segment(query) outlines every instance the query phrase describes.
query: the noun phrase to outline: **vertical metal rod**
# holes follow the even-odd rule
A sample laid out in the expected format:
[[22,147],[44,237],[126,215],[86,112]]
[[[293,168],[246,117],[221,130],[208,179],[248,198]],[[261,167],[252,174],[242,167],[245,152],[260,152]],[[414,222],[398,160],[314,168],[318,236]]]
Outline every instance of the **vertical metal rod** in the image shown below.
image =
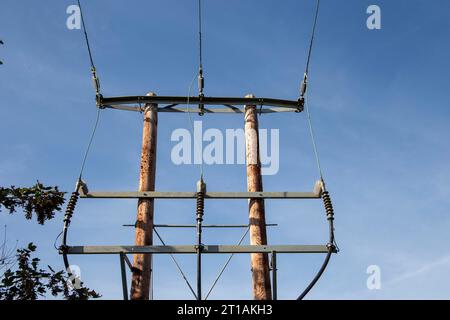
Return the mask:
[[[258,117],[255,105],[245,105],[245,127],[246,147],[247,179],[247,186],[248,192],[262,192],[263,188],[260,157],[259,152],[259,140]],[[268,254],[264,253],[252,253],[251,260],[253,287],[253,295],[255,300],[272,300],[270,279],[269,260]],[[249,199],[250,245],[267,245],[267,238],[265,216],[264,199]],[[247,95],[246,98],[254,98],[254,95]]]
[[272,257],[272,290],[273,300],[277,300],[277,268],[276,253],[274,250],[271,255]]
[[[158,117],[156,104],[145,104],[144,119],[140,170],[139,191],[155,191],[155,186],[156,161],[157,143],[157,131]],[[151,266],[152,254],[135,254],[134,257],[130,299],[135,300],[149,300],[150,296],[151,275]],[[138,200],[138,209],[135,236],[135,244],[139,246],[153,245],[154,199],[144,199],[142,198]],[[149,96],[155,96],[154,92],[146,95]]]
[[202,298],[202,283],[201,279],[202,271],[201,272],[202,264],[202,256],[201,258],[202,251],[202,247],[201,238],[202,228],[201,224],[202,224],[201,220],[197,220],[197,247],[196,245],[197,251],[197,300],[201,300]]
[[202,252],[203,248],[202,239],[202,224],[204,212],[204,196],[206,192],[206,185],[201,177],[200,181],[198,181],[197,186],[197,203],[196,210],[197,232],[197,243],[196,247],[197,251],[197,300],[202,300]]
[[123,298],[124,300],[128,300],[128,294],[127,283],[125,266],[125,262],[124,253],[120,253],[120,260],[121,274],[122,280]]

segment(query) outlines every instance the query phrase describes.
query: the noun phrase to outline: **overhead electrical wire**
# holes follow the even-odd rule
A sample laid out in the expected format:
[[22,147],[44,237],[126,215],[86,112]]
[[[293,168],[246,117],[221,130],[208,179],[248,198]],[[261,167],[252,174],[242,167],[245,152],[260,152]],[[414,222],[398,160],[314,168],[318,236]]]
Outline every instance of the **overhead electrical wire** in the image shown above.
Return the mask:
[[330,260],[331,256],[334,252],[338,252],[337,246],[335,241],[334,228],[334,211],[330,196],[326,189],[325,184],[323,180],[321,180],[322,188],[322,197],[327,215],[327,219],[329,224],[329,241],[327,245],[328,251],[322,264],[319,270],[315,276],[309,284],[299,296],[296,300],[302,300],[310,291],[316,284],[321,277],[327,267]]
[[307,119],[310,136],[312,141],[313,149],[314,154],[319,175],[321,179],[323,179],[323,175],[322,171],[315,138],[308,101],[306,94],[307,94],[308,80],[311,58],[314,41],[319,13],[320,7],[320,0],[317,0],[315,14],[311,34],[310,42],[307,57],[306,65],[305,69],[304,76],[301,87],[301,98],[304,102],[305,107],[307,115]]
[[320,0],[317,0],[317,2],[315,14],[312,31],[310,42],[307,59],[305,74],[309,72],[309,70],[310,63],[312,51],[314,39],[315,39],[315,35],[317,24],[320,7]]
[[95,66],[91,48],[85,22],[82,7],[80,1],[81,0],[77,0],[78,5],[80,12],[81,21],[85,39],[85,41],[89,57],[89,59],[91,67],[91,71],[94,85],[97,97],[97,98],[101,96],[100,91],[100,83]]
[[70,278],[72,276],[66,250],[67,246],[67,240],[68,230],[71,220],[79,195],[79,189],[85,187],[82,178],[86,162],[95,136],[100,118],[100,113],[102,108],[98,105],[98,101],[101,97],[100,88],[100,82],[98,78],[87,31],[82,8],[80,0],[77,0],[79,9],[85,41],[88,53],[92,77],[95,90],[98,108],[94,125],[82,161],[75,189],[70,198],[67,206],[64,218],[64,223],[62,232],[58,235],[57,240],[62,235],[62,244],[59,248],[63,256],[64,263]]
[[[186,113],[188,114],[188,118],[192,132],[191,131],[192,137],[194,134],[194,129],[195,131],[194,123],[190,110],[190,97],[192,90],[193,84],[195,80],[198,75],[198,73],[196,73],[192,79],[188,89],[187,101],[186,108]],[[203,156],[202,151],[201,153],[201,157],[199,166],[200,174],[200,178],[203,178],[204,173]]]
[[198,28],[199,40],[199,67],[201,71],[203,67],[203,54],[202,31],[202,4],[201,0],[198,0]]
[[[204,97],[203,91],[204,87],[203,68],[203,55],[202,50],[203,52],[202,27],[202,4],[201,0],[198,0],[198,12],[197,10],[198,16],[198,44],[199,44],[198,48],[199,68],[197,73],[193,77],[189,85],[188,90],[186,109],[186,114],[187,112],[191,130],[192,135],[195,129],[194,126],[194,122],[191,115],[190,108],[191,102],[190,104],[190,99],[193,85],[196,78],[198,78],[198,89],[200,100]],[[201,154],[200,165],[200,178],[202,179],[204,175],[203,154]],[[199,103],[199,115],[203,115],[203,105]]]
[[320,268],[310,283],[299,296],[296,300],[302,300],[316,284],[321,277],[327,267],[331,257],[332,253],[336,252],[337,247],[334,232],[334,211],[328,191],[326,189],[316,141],[313,127],[311,117],[307,95],[308,80],[311,60],[312,53],[320,8],[320,0],[317,0],[316,7],[310,40],[307,57],[305,70],[303,79],[300,90],[300,100],[304,103],[307,115],[307,121],[317,168],[322,187],[322,196],[327,214],[327,219],[329,223],[329,241],[327,245],[328,251]]

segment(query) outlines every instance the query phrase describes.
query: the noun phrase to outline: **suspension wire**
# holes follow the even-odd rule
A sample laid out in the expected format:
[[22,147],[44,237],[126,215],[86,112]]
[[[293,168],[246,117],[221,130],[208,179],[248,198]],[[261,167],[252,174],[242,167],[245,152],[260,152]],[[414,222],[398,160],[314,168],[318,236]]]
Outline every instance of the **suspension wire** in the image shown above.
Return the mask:
[[[177,268],[181,275],[185,281],[190,290],[197,301],[197,296],[191,285],[183,271],[181,267],[172,253],[169,254]],[[164,246],[166,245],[162,238],[158,232],[155,227],[153,229],[155,233],[161,242]]]
[[327,245],[328,251],[320,268],[309,284],[299,296],[296,300],[302,300],[316,284],[321,277],[327,267],[331,257],[332,253],[340,251],[339,250],[336,243],[334,232],[334,211],[328,191],[326,189],[322,170],[316,141],[311,118],[311,113],[309,107],[307,91],[309,70],[310,66],[312,52],[319,13],[320,5],[320,0],[317,0],[317,2],[309,47],[304,76],[303,79],[300,90],[300,101],[304,103],[307,115],[308,126],[313,148],[314,155],[319,176],[322,183],[322,196],[327,214],[327,218],[329,225],[329,241]]
[[307,121],[310,135],[314,154],[317,168],[319,176],[321,181],[323,181],[323,174],[321,166],[320,159],[318,153],[317,145],[315,137],[315,135],[312,123],[310,110],[309,107],[308,98],[306,95],[305,104],[305,108],[307,115]]
[[318,18],[320,6],[320,0],[317,0],[316,10],[314,20],[311,36],[309,48],[308,53],[307,61],[306,66],[305,73],[308,74],[309,70],[311,56],[313,45],[314,42],[316,29]]
[[72,274],[67,254],[67,241],[68,231],[73,213],[79,196],[79,189],[85,186],[82,181],[82,177],[87,159],[89,153],[96,133],[100,117],[100,112],[102,108],[99,104],[99,100],[101,99],[100,88],[100,82],[98,78],[90,44],[80,0],[76,0],[79,8],[83,31],[91,67],[91,73],[96,94],[97,106],[97,113],[95,122],[82,162],[79,175],[76,183],[75,190],[72,194],[69,200],[64,218],[63,231],[56,237],[55,242],[62,236],[62,243],[59,249],[62,254],[65,267],[69,277],[70,278]]
[[[198,78],[198,89],[200,102],[204,96],[203,91],[204,85],[203,70],[202,37],[202,11],[201,7],[202,3],[201,0],[198,0],[198,22],[199,50],[199,69],[197,73],[193,77],[189,85],[187,98],[186,111],[189,121],[191,129],[191,134],[194,135],[194,123],[191,115],[190,108],[191,105],[190,100],[193,85],[196,78]],[[200,179],[202,180],[204,175],[203,156],[202,152],[200,159]],[[203,115],[204,113],[203,109],[204,105],[200,103],[198,107],[199,107],[199,115]]]
[[97,113],[95,123],[91,133],[87,147],[85,151],[81,166],[78,180],[81,181],[84,170],[89,153],[91,149],[92,143],[93,141],[97,130],[100,117],[101,108],[97,108]]
[[[234,255],[234,253],[232,253],[227,260],[218,274],[212,285],[207,294],[205,298],[205,300],[207,300],[220,278],[232,259]],[[249,226],[239,241],[237,245],[240,246],[248,233],[250,229],[250,226]]]
[[80,12],[80,14],[85,40],[88,53],[91,67],[91,70],[93,82],[97,97],[101,97],[100,90],[100,82],[99,80],[94,62],[91,48],[85,22],[82,7],[80,1],[81,0],[77,0],[78,5]]
[[300,100],[303,101],[305,96],[308,84],[308,78],[311,59],[313,46],[315,37],[315,35],[320,7],[320,0],[317,0],[317,3],[316,7],[314,20],[312,28],[310,41],[307,58],[305,70],[303,79],[300,90]]
[[199,49],[198,47],[199,53],[199,60],[198,83],[198,93],[199,99],[200,101],[198,106],[199,108],[199,115],[202,116],[204,115],[204,106],[203,102],[204,94],[204,88],[203,65],[203,54],[202,31],[202,4],[201,0],[198,0],[198,33]]
[[88,36],[85,24],[83,12],[80,0],[77,0],[79,9],[80,9],[80,13],[82,25],[86,43],[89,56],[90,62],[92,68],[95,68],[92,53]]
[[[85,40],[90,62],[92,75],[96,92],[97,97],[101,96],[100,95],[100,84],[99,80],[97,76],[96,69],[94,62],[91,48],[86,26],[85,22],[82,8],[80,0],[77,0],[78,5],[80,12],[80,14]],[[97,128],[100,116],[100,112],[101,108],[98,108],[95,123],[83,159],[78,180],[81,181],[82,176],[88,155],[95,135]]]
[[308,78],[313,47],[317,25],[320,8],[320,0],[317,0],[315,14],[311,34],[307,58],[304,75],[300,90],[300,100],[305,106],[309,131],[313,147],[313,150],[318,171],[319,177],[323,182],[323,175],[319,158],[318,154],[317,145],[313,128],[311,117],[311,113],[309,107],[307,96],[306,96],[308,84]]
[[202,4],[201,0],[198,0],[198,25],[199,31],[198,29],[199,37],[199,68],[202,69],[203,69],[203,55],[202,50],[203,52],[202,41]]
[[[188,89],[187,101],[186,108],[186,113],[188,114],[189,124],[190,122],[191,132],[192,136],[194,136],[194,132],[195,128],[194,127],[194,123],[190,110],[190,98],[193,85],[193,84],[195,80],[198,75],[198,73],[196,73],[192,79]],[[199,165],[200,169],[200,178],[202,179],[204,175],[203,155],[203,152],[202,152]],[[194,157],[195,159],[195,154]]]

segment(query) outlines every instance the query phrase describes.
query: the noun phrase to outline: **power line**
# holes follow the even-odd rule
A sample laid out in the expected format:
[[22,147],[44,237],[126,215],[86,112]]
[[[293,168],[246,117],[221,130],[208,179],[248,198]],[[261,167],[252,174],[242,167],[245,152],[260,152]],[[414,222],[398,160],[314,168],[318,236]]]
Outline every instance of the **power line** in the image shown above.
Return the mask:
[[316,29],[318,18],[320,7],[320,0],[317,0],[317,2],[314,20],[311,36],[310,43],[309,47],[307,60],[305,73],[308,74],[309,70],[311,56],[313,45],[314,42]]
[[82,7],[80,1],[81,0],[77,0],[79,9],[80,10],[80,14],[85,40],[86,45],[88,52],[91,68],[92,77],[94,86],[96,93],[97,96],[100,96],[100,82],[99,80],[94,62],[91,48],[87,31],[84,18]]
[[300,90],[301,96],[300,98],[304,103],[307,115],[307,119],[309,131],[312,142],[315,159],[320,179],[324,180],[322,171],[319,157],[317,147],[314,131],[312,123],[308,100],[306,96],[307,92],[309,71],[312,53],[317,25],[320,8],[320,0],[317,0],[315,13],[312,28],[307,58],[304,75]]
[[198,0],[198,24],[199,42],[199,66],[201,70],[203,67],[203,55],[202,50],[203,52],[202,37],[202,4],[201,0]]
[[81,166],[79,176],[79,180],[81,180],[84,170],[87,159],[88,156],[92,145],[93,140],[95,136],[98,125],[99,122],[101,109],[99,108],[98,107],[97,112],[96,119],[90,137],[87,147],[85,151]]

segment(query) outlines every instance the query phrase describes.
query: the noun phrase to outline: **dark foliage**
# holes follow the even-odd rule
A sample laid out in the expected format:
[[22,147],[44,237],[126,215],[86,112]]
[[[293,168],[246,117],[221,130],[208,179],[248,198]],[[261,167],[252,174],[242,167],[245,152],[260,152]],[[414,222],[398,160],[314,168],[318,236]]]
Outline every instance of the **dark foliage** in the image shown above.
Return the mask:
[[38,223],[42,225],[48,220],[52,219],[54,216],[56,211],[61,211],[61,206],[65,203],[64,195],[65,193],[58,190],[58,187],[47,187],[43,185],[38,181],[32,188],[17,188],[13,186],[9,188],[0,187],[0,212],[3,207],[10,213],[14,213],[18,208],[22,208],[24,211],[26,219],[31,219],[33,216],[33,212],[35,213]]
[[100,298],[99,294],[93,290],[83,287],[83,283],[78,281],[77,285],[72,285],[72,283],[67,281],[68,277],[67,273],[64,271],[55,272],[49,265],[47,270],[41,269],[39,266],[40,259],[31,257],[36,250],[36,246],[30,243],[27,248],[18,249],[16,254],[18,265],[17,269],[13,271],[9,268],[1,278],[0,285],[0,300],[35,300],[51,295],[55,297],[61,297],[68,300],[87,300],[91,298]]

